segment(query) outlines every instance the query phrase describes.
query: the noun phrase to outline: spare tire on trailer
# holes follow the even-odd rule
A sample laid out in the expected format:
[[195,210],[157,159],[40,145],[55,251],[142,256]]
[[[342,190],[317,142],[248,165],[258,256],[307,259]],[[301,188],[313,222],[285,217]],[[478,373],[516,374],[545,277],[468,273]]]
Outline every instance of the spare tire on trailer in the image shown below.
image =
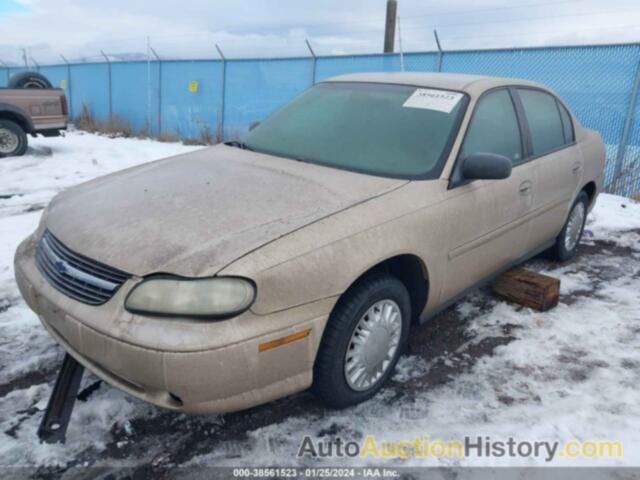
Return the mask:
[[52,88],[52,85],[46,77],[37,72],[26,71],[17,73],[11,76],[8,83],[8,88],[20,89],[25,88],[32,88],[47,89]]

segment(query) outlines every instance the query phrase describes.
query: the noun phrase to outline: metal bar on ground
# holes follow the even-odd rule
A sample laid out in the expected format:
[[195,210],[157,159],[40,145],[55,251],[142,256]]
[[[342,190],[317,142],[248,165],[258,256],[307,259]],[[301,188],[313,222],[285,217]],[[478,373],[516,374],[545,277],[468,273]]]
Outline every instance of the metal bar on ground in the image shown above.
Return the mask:
[[433,32],[435,39],[438,51],[437,62],[436,68],[437,72],[441,72],[442,66],[442,59],[443,53],[440,42],[438,34],[436,29],[434,29]]
[[67,353],[64,358],[63,362],[45,412],[37,432],[39,438],[41,442],[50,443],[64,443],[66,439],[66,433],[75,402],[79,389],[84,370],[83,366]]
[[226,63],[227,59],[220,48],[218,44],[215,44],[215,47],[222,60],[222,77],[221,94],[220,107],[219,134],[219,140],[224,142],[224,134],[225,112],[226,81]]
[[315,85],[316,81],[316,68],[317,58],[315,53],[308,39],[305,39],[305,42],[309,50],[312,57],[312,85]]
[[105,59],[107,63],[108,67],[108,95],[109,113],[109,117],[111,120],[113,115],[112,100],[112,75],[111,62],[107,55],[105,54],[103,50],[99,50]]
[[[617,187],[619,186],[620,176],[622,171],[626,149],[630,131],[632,125],[633,117],[637,102],[638,93],[640,86],[640,61],[636,68],[636,73],[629,102],[629,107],[627,112],[622,135],[617,151],[614,175],[611,182],[606,188],[612,193],[617,193]],[[613,186],[613,190],[609,190],[609,186]]]

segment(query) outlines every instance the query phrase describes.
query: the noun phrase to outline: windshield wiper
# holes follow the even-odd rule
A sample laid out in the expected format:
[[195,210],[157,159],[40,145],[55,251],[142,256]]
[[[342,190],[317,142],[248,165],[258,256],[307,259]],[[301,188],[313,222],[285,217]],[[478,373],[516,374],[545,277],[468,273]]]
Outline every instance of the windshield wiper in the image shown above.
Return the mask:
[[246,143],[239,141],[234,140],[232,141],[225,142],[225,145],[240,148],[240,149],[252,151],[252,147],[251,149]]

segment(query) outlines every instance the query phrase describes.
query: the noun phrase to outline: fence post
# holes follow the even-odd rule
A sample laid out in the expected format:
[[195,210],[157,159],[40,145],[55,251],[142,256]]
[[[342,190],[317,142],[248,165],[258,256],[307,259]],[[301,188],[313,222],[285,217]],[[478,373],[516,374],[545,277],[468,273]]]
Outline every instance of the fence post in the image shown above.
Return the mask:
[[9,67],[4,61],[0,60],[0,64],[2,64],[6,72],[7,86],[8,86],[10,78],[10,69]]
[[638,95],[638,91],[640,86],[640,60],[636,68],[636,72],[629,103],[629,107],[626,116],[622,136],[617,151],[614,175],[611,184],[612,188],[611,193],[616,193],[617,187],[618,187],[624,161],[629,134],[631,128]]
[[162,111],[162,60],[154,49],[150,46],[150,50],[155,57],[158,63],[158,98],[157,121],[157,137],[159,138],[161,134],[162,130],[162,119],[161,115]]
[[308,39],[305,39],[306,44],[309,50],[312,57],[312,85],[315,85],[316,81],[316,68],[317,58],[315,53]]
[[221,94],[220,105],[220,119],[218,123],[218,141],[224,141],[225,110],[226,83],[226,63],[227,59],[220,48],[218,44],[215,44],[215,47],[222,60],[221,76],[222,76]]
[[399,15],[396,20],[397,25],[398,37],[398,42],[400,58],[400,68],[401,72],[405,72],[404,58],[404,54],[402,42],[401,21]]
[[99,50],[105,59],[107,63],[108,69],[108,94],[109,116],[110,121],[113,119],[112,98],[112,75],[111,62],[108,57],[103,50]]
[[72,89],[71,91],[71,65],[67,60],[64,55],[60,54],[60,56],[66,65],[67,75],[67,90],[69,106],[69,118],[72,118],[73,114]]
[[437,72],[441,72],[442,66],[442,59],[443,53],[440,42],[438,34],[436,29],[433,30],[433,31],[438,51],[437,62]]
[[36,71],[39,72],[40,72],[40,67],[37,61],[31,56],[30,55],[30,59],[32,63],[36,66]]

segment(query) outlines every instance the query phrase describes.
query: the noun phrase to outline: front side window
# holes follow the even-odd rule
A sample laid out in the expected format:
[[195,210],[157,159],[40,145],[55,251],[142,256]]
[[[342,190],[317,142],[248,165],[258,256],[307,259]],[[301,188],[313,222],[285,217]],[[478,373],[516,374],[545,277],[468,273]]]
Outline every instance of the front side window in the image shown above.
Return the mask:
[[[467,104],[464,94],[444,90],[422,89],[413,86],[351,82],[327,82],[313,87],[276,112],[247,134],[243,140],[247,148],[255,151],[333,167],[384,176],[407,178],[432,178],[439,175]],[[417,99],[416,95],[425,92],[442,97],[433,101]]]
[[479,99],[465,136],[460,156],[464,158],[475,153],[491,153],[505,156],[512,160],[514,164],[519,162],[523,159],[521,136],[517,118],[513,102],[509,93],[505,88],[485,94]]
[[559,148],[565,144],[565,134],[557,102],[553,96],[540,90],[528,89],[518,89],[519,94],[529,126],[534,156],[543,155]]

